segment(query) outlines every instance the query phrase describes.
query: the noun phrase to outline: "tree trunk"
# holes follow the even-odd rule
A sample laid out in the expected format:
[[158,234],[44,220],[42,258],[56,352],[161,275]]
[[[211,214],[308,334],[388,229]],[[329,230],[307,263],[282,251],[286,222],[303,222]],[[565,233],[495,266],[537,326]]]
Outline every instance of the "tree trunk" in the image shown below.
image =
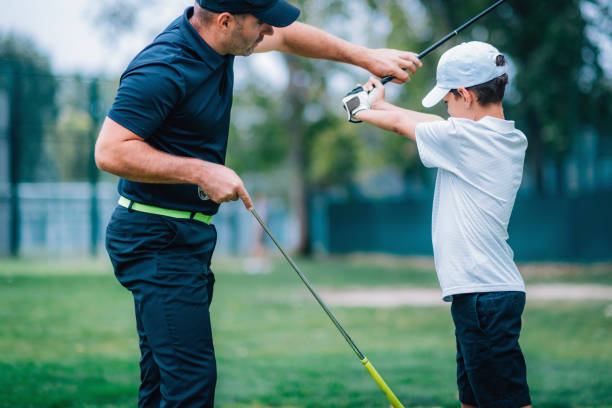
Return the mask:
[[543,154],[543,149],[541,137],[540,126],[538,126],[537,121],[533,114],[529,112],[528,116],[529,148],[531,151],[531,159],[535,178],[536,190],[538,195],[542,195],[544,191],[543,172],[542,168]]
[[303,114],[305,107],[305,88],[298,85],[296,78],[301,69],[294,56],[285,56],[289,70],[289,83],[287,95],[290,112],[288,116],[288,122],[286,127],[289,131],[290,142],[289,155],[291,170],[293,180],[290,195],[291,206],[297,215],[299,223],[299,230],[298,241],[295,249],[298,254],[307,255],[311,253],[310,240],[310,233],[307,176],[307,149],[305,137],[305,125],[303,121]]
[[14,67],[11,88],[10,105],[9,134],[9,175],[10,187],[9,244],[11,256],[15,257],[19,255],[21,237],[20,232],[21,217],[19,209],[20,205],[20,198],[18,194],[18,185],[21,181],[21,176],[20,171],[22,147],[19,142],[23,139],[22,128],[22,103],[23,81],[22,74],[17,70],[19,69]]
[[564,164],[565,162],[565,155],[558,152],[555,156],[555,162],[556,184],[556,193],[560,196],[564,196],[566,191],[566,181]]

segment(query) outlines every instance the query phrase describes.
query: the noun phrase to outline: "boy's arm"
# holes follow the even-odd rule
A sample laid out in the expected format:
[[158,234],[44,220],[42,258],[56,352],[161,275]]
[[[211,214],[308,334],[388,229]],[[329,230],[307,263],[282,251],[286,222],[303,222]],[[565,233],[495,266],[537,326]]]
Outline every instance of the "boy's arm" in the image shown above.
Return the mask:
[[423,113],[398,107],[385,101],[384,97],[385,91],[384,85],[375,77],[371,77],[366,84],[363,85],[364,92],[369,92],[368,97],[370,104],[370,109],[361,110],[353,114],[353,118],[370,123],[385,130],[391,131],[407,137],[414,140],[416,127],[418,123],[445,120],[437,115]]
[[378,103],[375,108],[368,110],[363,110],[356,113],[354,117],[359,120],[370,123],[382,129],[396,133],[414,140],[416,127],[419,123],[426,122],[436,121],[444,119],[436,115],[422,113],[397,107],[386,102]]
[[274,33],[264,38],[255,48],[254,52],[264,52],[273,50],[305,57],[323,59],[351,64],[361,67],[378,76],[394,75],[397,79],[393,81],[399,83],[411,80],[408,72],[414,73],[422,64],[415,53],[390,49],[372,49],[356,45],[307,24],[295,22],[289,26],[281,28],[274,28]]

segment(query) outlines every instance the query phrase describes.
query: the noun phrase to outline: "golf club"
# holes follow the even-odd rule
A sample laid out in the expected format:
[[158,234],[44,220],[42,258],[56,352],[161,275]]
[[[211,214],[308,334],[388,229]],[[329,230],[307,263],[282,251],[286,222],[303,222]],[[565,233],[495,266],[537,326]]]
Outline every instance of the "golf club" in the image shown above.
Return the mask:
[[404,407],[367,358],[359,349],[345,330],[340,324],[334,315],[317,293],[292,259],[283,249],[271,233],[254,208],[251,212],[291,266],[323,309],[358,357],[364,366],[387,397],[394,408],[404,408]]
[[[498,0],[498,1],[471,19],[453,31],[449,33],[441,39],[434,44],[429,47],[425,50],[418,54],[417,58],[421,59],[430,53],[444,43],[472,24],[479,19],[490,12],[506,0]],[[396,77],[392,75],[389,75],[381,78],[381,82],[383,85],[392,80]],[[363,91],[363,87],[358,86],[345,95],[348,96]]]

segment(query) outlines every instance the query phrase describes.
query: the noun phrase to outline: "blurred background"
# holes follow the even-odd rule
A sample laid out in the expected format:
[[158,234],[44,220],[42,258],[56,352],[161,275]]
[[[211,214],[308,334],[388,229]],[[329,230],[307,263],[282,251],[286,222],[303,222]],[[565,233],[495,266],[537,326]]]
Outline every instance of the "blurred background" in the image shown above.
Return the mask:
[[[4,0],[0,31],[0,226],[0,255],[78,255],[103,253],[104,227],[116,201],[115,178],[96,170],[92,153],[97,132],[113,100],[120,74],[132,57],[189,4],[181,1],[126,1],[26,3]],[[237,58],[235,96],[227,163],[239,173],[283,244],[300,253],[380,252],[431,255],[430,213],[435,171],[423,168],[418,159],[415,144],[367,125],[346,124],[339,100],[357,82],[365,82],[369,73],[355,67],[273,53]],[[429,56],[410,84],[386,86],[390,100],[401,106],[419,109],[422,96],[434,85],[436,62],[442,52],[461,41],[476,40],[489,41],[510,57],[512,72],[504,111],[529,138],[524,177],[510,227],[511,242],[518,260],[599,260],[612,258],[612,217],[609,207],[612,195],[612,53],[610,0],[576,1],[557,1],[553,13],[547,4],[511,0]],[[301,19],[355,43],[373,47],[389,47],[419,52],[486,7],[487,1],[335,1],[303,2]],[[218,253],[245,254],[252,249],[255,225],[240,205],[224,205],[215,221],[221,232]],[[354,220],[360,213],[360,223],[357,235]],[[442,105],[435,112],[446,116]]]
[[[105,226],[118,198],[115,177],[97,170],[92,154],[100,126],[113,101],[120,75],[131,59],[191,3],[184,0],[102,0],[97,2],[0,0],[0,293],[4,303],[0,312],[0,371],[12,373],[0,379],[1,386],[27,389],[5,406],[94,406],[93,400],[112,406],[130,406],[137,377],[137,353],[128,296],[112,278],[104,246]],[[370,75],[360,68],[276,53],[236,58],[234,99],[227,162],[244,180],[258,210],[281,243],[299,257],[317,284],[334,289],[362,284],[436,286],[431,247],[431,207],[436,171],[421,166],[414,142],[367,125],[347,124],[340,102],[343,95]],[[445,50],[465,40],[489,41],[510,59],[511,74],[504,104],[505,113],[529,139],[523,179],[510,224],[509,240],[529,284],[579,283],[607,287],[612,283],[612,5],[612,0],[558,0],[554,2],[510,0],[423,60],[424,65],[409,83],[386,85],[388,99],[401,107],[421,109],[420,100],[434,84],[437,60]],[[344,347],[283,264],[274,260],[278,253],[240,203],[224,204],[213,220],[219,230],[218,269],[239,291],[227,294],[229,310],[252,312],[254,305],[237,294],[271,284],[279,290],[269,295],[277,304],[308,305],[314,317],[295,315],[286,307],[262,311],[276,336],[266,348],[255,343],[260,325],[245,332],[233,331],[246,326],[233,315],[218,317],[220,337],[232,346],[218,350],[222,364],[254,381],[244,364],[251,347],[266,357],[272,342],[294,342],[278,334],[290,329],[280,323],[316,319],[325,328],[320,331],[298,324],[292,328],[304,338],[301,347],[318,347],[307,339],[314,332],[321,345],[317,355],[291,361],[294,349],[283,354],[287,365],[259,362],[262,370],[278,372],[277,388],[243,382],[253,392],[240,394],[231,382],[220,381],[222,406],[375,406],[361,392],[380,397],[357,367],[352,388],[344,389],[342,368],[336,368],[338,383],[322,383],[316,392],[300,383],[322,381],[315,367],[295,378],[287,374],[296,365],[329,361],[329,343],[344,351]],[[542,406],[612,406],[612,308],[609,297],[598,298],[591,289],[584,297],[600,300],[555,309],[553,316],[548,304],[533,305],[532,327],[549,328],[526,339],[539,368],[530,368]],[[302,11],[300,19],[357,44],[375,48],[387,47],[419,52],[491,4],[488,0],[296,0]],[[441,346],[448,354],[438,362],[450,376],[440,379],[433,374],[410,389],[413,405],[454,405],[451,321],[433,329],[432,321],[449,318],[437,308],[426,313],[409,307],[399,322],[386,310],[368,309],[355,315],[341,309],[342,317],[360,327],[364,319],[392,330],[377,343],[366,343],[382,361],[394,384],[412,384],[415,372],[429,369],[433,351],[408,350],[391,337],[412,335],[416,326],[450,340]],[[109,317],[92,308],[88,317],[70,314],[90,303],[91,286],[106,290],[105,300],[96,299],[109,314],[120,303],[124,305]],[[95,331],[87,323],[98,320],[118,323],[117,334],[104,343],[89,344]],[[74,402],[79,390],[102,378],[114,386],[95,390],[93,399]],[[267,271],[269,283],[236,278],[243,273]],[[24,336],[36,323],[45,327],[39,334],[58,342],[38,344],[40,335]],[[62,381],[67,383],[66,397],[51,404],[49,398]],[[558,336],[569,340],[553,351],[543,346]],[[411,374],[394,363],[405,360],[416,361]],[[354,368],[350,356],[342,354],[336,366]],[[558,315],[565,315],[565,329],[555,334]],[[438,336],[418,338],[418,343],[438,344]],[[48,384],[47,392],[31,393],[38,383]],[[283,288],[301,295],[276,298]],[[427,387],[448,390],[443,395],[423,391]],[[87,366],[71,361],[78,355],[92,363]],[[63,305],[55,312],[47,310],[49,304]],[[432,111],[446,117],[442,105]],[[36,313],[25,316],[26,303]],[[68,304],[64,292],[76,294]],[[67,329],[55,335],[52,326]],[[344,393],[355,398],[331,398]],[[554,360],[543,356],[558,351]],[[261,265],[263,255],[273,260]],[[569,372],[577,363],[579,374]]]

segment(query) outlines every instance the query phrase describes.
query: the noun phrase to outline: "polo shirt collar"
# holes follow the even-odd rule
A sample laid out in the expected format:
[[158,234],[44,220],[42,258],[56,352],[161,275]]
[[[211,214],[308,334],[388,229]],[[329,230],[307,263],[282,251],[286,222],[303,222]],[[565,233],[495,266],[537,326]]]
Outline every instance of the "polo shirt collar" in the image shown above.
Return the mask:
[[506,120],[489,116],[485,116],[478,121],[488,127],[501,132],[511,132],[515,130],[515,122],[511,120]]
[[194,7],[190,7],[185,10],[180,21],[180,29],[188,43],[201,59],[209,65],[211,69],[215,70],[221,66],[228,58],[228,56],[223,56],[219,54],[211,47],[206,42],[198,33],[189,21],[189,18],[194,14]]

